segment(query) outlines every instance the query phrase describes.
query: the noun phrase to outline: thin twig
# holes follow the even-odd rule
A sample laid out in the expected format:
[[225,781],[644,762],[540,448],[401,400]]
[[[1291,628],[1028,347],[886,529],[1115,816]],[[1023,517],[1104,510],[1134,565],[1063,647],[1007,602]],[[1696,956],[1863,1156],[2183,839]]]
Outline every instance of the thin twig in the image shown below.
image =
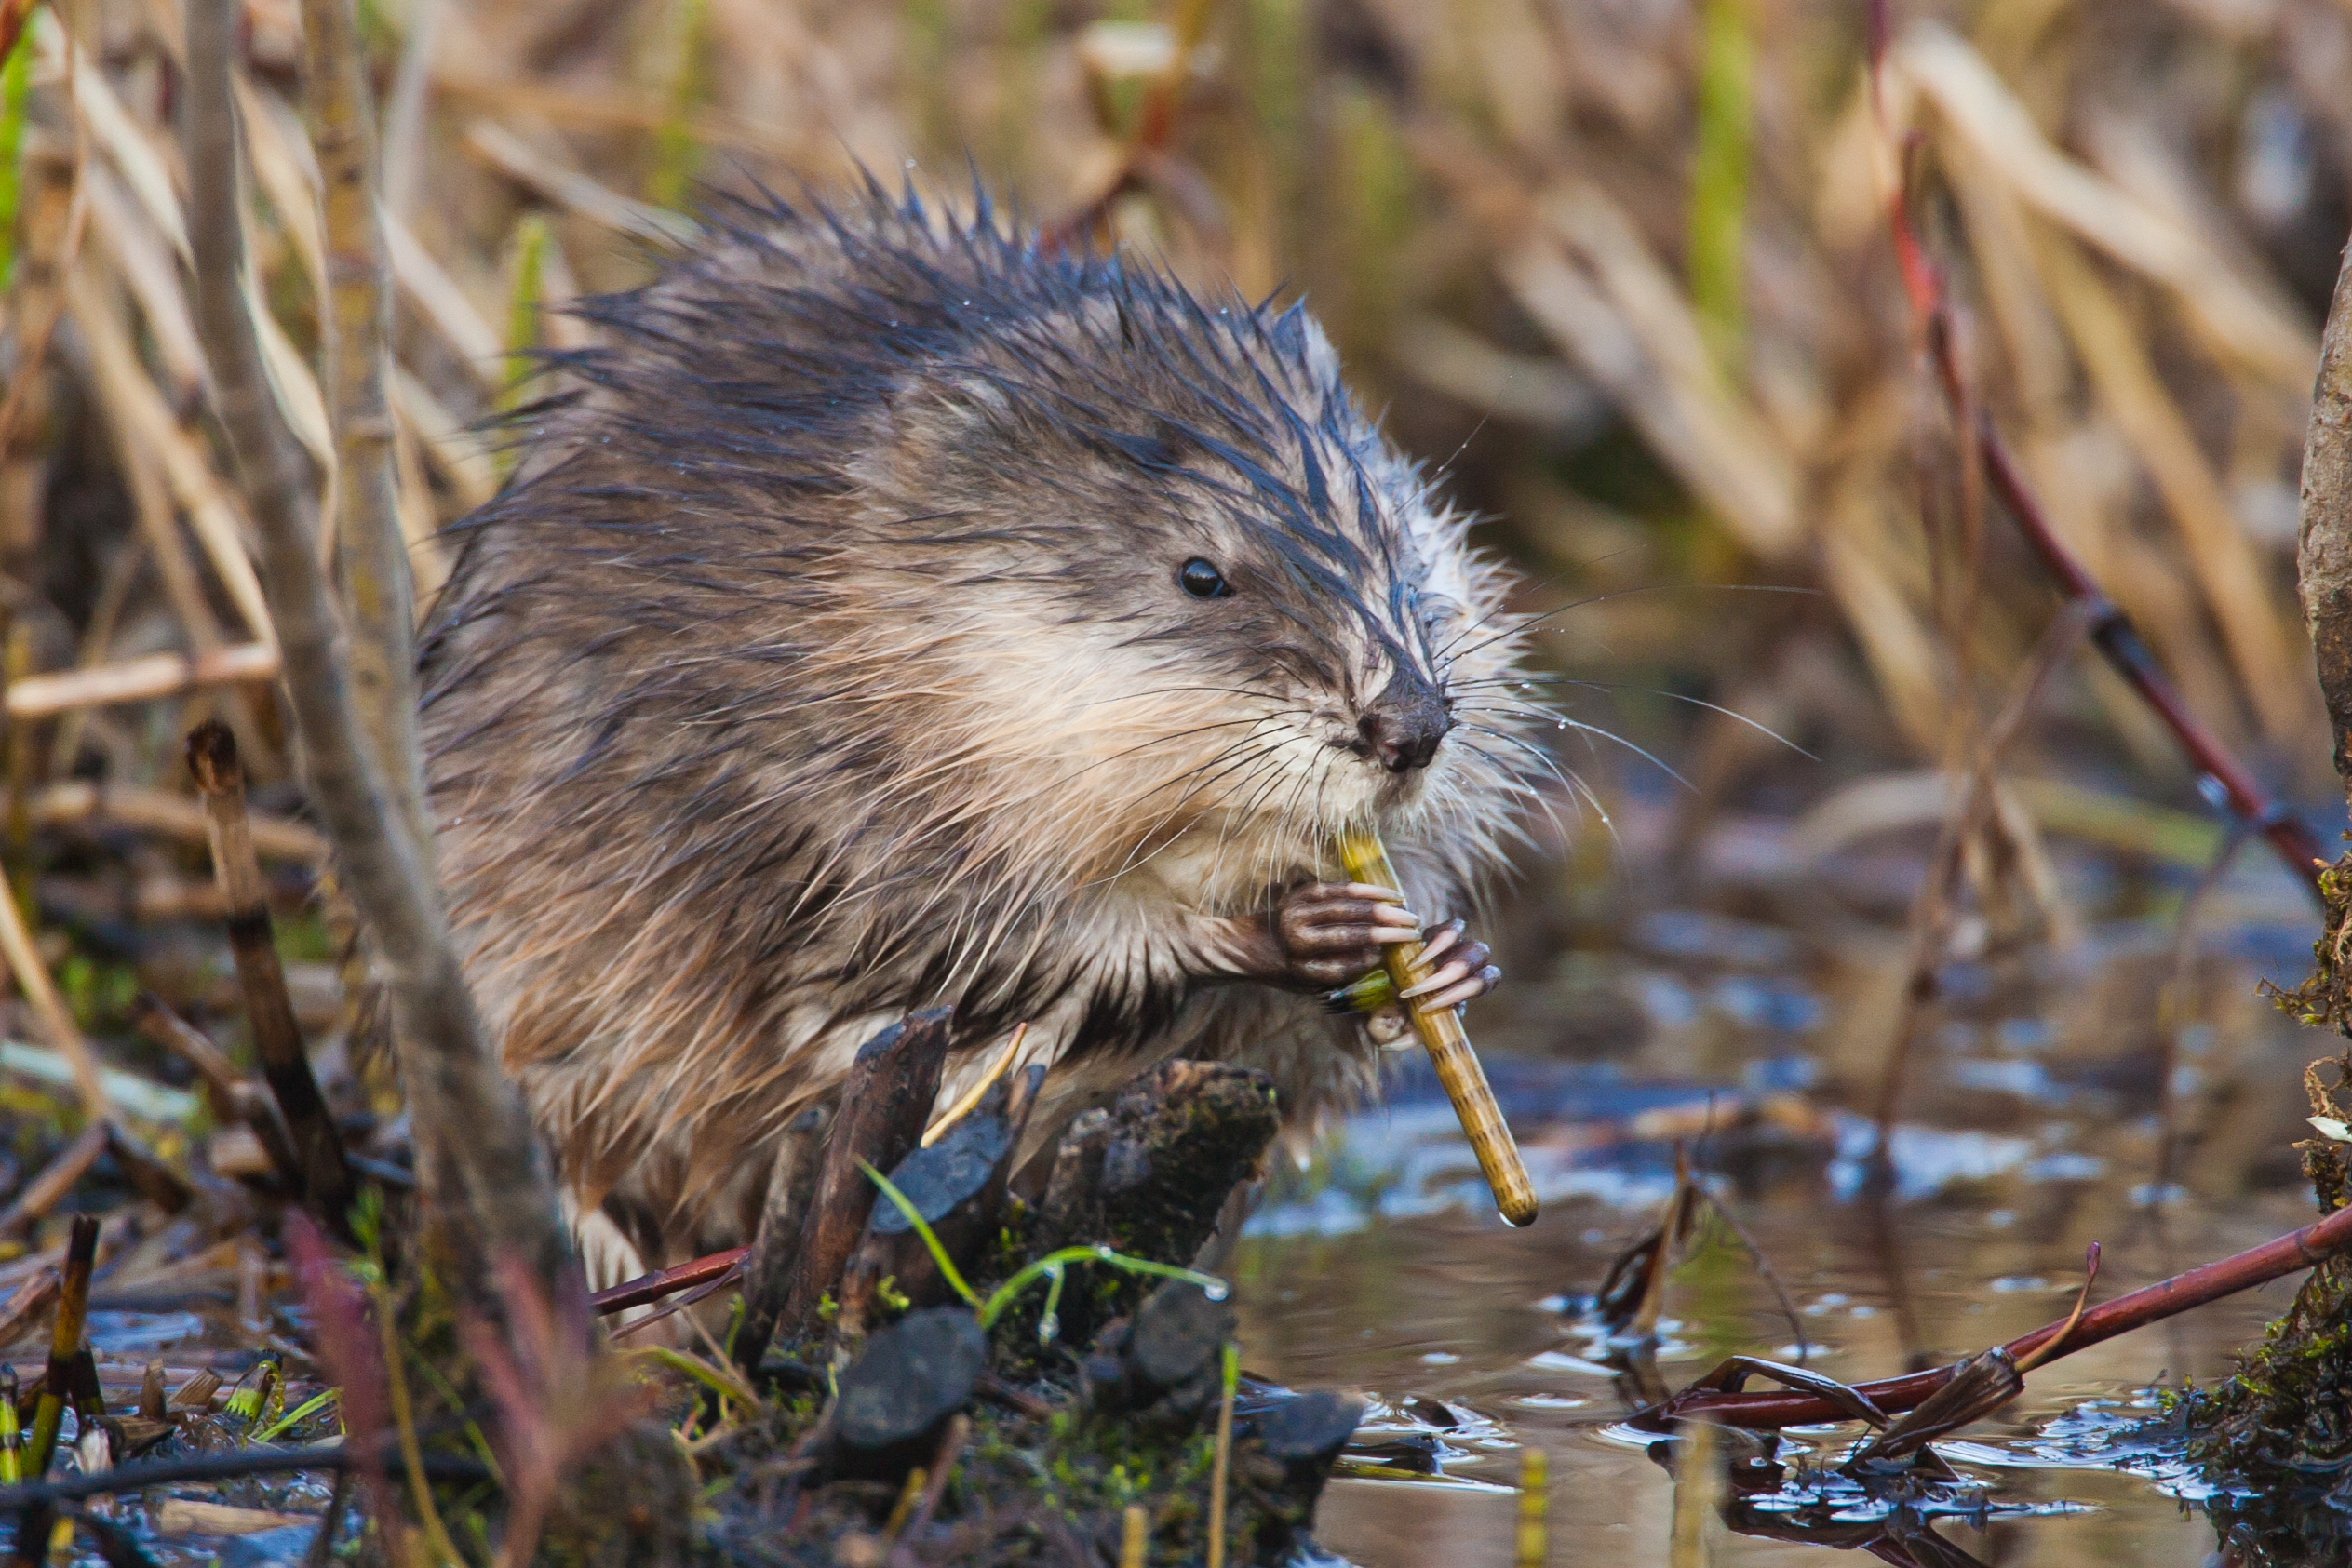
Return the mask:
[[2000,712],[1980,737],[1974,764],[1950,811],[1910,915],[1910,949],[1902,1005],[1880,1080],[1876,1105],[1877,1145],[1873,1158],[1883,1166],[1890,1159],[1890,1142],[1918,1016],[1934,993],[1936,972],[1942,960],[1954,912],[1953,905],[1967,846],[1983,832],[1996,808],[1999,766],[2050,679],[2091,627],[2092,610],[2081,603],[2071,603],[2047,627]]
[[393,1035],[420,1148],[427,1236],[447,1260],[442,1277],[491,1322],[504,1320],[491,1285],[492,1258],[510,1258],[548,1281],[577,1280],[548,1173],[515,1087],[496,1063],[464,985],[427,856],[412,839],[374,760],[352,692],[337,615],[316,563],[317,498],[310,465],[271,397],[256,326],[241,285],[245,248],[231,73],[236,8],[231,0],[192,0],[188,7],[183,134],[200,331],[214,372],[217,404],[252,508],[313,800],[329,826],[347,888],[375,937],[395,1018]]
[[732,1279],[752,1249],[748,1246],[739,1246],[631,1280],[594,1293],[589,1299],[594,1313],[608,1315],[654,1302],[678,1292]]

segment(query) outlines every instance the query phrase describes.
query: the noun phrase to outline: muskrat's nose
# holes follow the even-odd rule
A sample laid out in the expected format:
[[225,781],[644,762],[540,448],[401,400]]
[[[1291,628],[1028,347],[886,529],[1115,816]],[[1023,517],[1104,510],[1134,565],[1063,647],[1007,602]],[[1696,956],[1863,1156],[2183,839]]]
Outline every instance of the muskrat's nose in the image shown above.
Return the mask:
[[1452,722],[1442,700],[1427,682],[1410,672],[1400,672],[1360,717],[1359,729],[1372,756],[1392,773],[1428,767]]

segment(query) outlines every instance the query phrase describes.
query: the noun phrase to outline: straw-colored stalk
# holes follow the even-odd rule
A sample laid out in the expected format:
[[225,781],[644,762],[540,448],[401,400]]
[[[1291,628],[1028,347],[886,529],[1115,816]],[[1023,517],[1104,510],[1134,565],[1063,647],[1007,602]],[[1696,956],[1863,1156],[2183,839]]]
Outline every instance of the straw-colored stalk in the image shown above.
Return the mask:
[[8,684],[6,710],[11,720],[40,717],[93,706],[168,698],[213,687],[270,680],[280,672],[278,651],[257,642],[222,648],[192,658],[173,653],[152,654],[105,664],[34,676]]
[[71,1065],[85,1113],[94,1122],[104,1119],[112,1110],[95,1055],[57,990],[11,889],[0,888],[0,948],[20,989],[51,1044]]
[[303,0],[305,114],[321,176],[327,309],[322,311],[324,375],[337,457],[335,557],[350,643],[353,696],[384,780],[423,864],[433,863],[433,840],[424,807],[413,674],[413,595],[396,464],[395,430],[387,390],[391,315],[388,259],[378,214],[372,105],[353,0]]

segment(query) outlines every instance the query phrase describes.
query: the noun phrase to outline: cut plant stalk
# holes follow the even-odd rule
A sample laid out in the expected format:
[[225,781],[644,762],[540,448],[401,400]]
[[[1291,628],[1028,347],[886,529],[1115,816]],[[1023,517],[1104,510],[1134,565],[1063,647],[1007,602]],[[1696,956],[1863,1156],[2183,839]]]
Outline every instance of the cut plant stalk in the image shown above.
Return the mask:
[[[1539,1213],[1537,1197],[1515,1143],[1458,1017],[1451,1008],[1431,1009],[1410,1006],[1407,1012],[1454,1108],[1503,1218],[1512,1226],[1531,1226]],[[1351,880],[1384,888],[1402,887],[1389,856],[1377,833],[1362,832],[1342,837],[1340,855]],[[1431,967],[1421,960],[1422,943],[1410,942],[1389,945],[1383,961],[1397,994],[1426,978]]]
[[[84,1397],[78,1364],[85,1355],[83,1344],[100,1226],[93,1216],[78,1215],[73,1219],[52,1331],[49,1356],[24,1457],[23,1474],[32,1481],[43,1479],[53,1457],[68,1396]],[[47,1521],[38,1531],[29,1530],[33,1509],[20,1519],[18,1541],[47,1539]],[[88,1379],[89,1391],[95,1394],[95,1373]]]
[[225,725],[210,719],[189,733],[187,760],[205,804],[215,873],[227,907],[225,926],[240,981],[257,1053],[298,1159],[302,1196],[331,1228],[346,1236],[354,1185],[338,1130],[317,1085],[287,988],[245,810],[244,780],[234,736]]

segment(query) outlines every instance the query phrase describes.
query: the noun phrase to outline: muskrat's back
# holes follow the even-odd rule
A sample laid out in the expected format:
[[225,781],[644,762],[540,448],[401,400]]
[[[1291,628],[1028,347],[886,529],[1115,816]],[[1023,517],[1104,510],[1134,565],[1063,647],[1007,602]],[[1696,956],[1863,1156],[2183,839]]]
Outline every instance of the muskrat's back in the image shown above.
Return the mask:
[[1343,1102],[1370,1083],[1374,1045],[1310,993],[1378,948],[1364,893],[1316,887],[1337,830],[1377,824],[1405,864],[1419,915],[1442,915],[1494,860],[1539,753],[1522,729],[1498,578],[1342,390],[1328,345],[1301,311],[1204,302],[1130,261],[1048,256],[981,217],[959,223],[871,195],[851,213],[755,212],[643,289],[586,303],[604,346],[561,366],[581,393],[527,421],[525,475],[474,517],[427,643],[424,711],[432,801],[469,977],[584,1213],[602,1210],[652,1262],[741,1236],[776,1133],[800,1106],[834,1089],[855,1045],[908,1010],[956,1008],[950,1094],[1026,1020],[1025,1058],[1055,1064],[1046,1107],[1068,1109],[1163,1055],[1235,1057],[1270,1069],[1294,1120]]

